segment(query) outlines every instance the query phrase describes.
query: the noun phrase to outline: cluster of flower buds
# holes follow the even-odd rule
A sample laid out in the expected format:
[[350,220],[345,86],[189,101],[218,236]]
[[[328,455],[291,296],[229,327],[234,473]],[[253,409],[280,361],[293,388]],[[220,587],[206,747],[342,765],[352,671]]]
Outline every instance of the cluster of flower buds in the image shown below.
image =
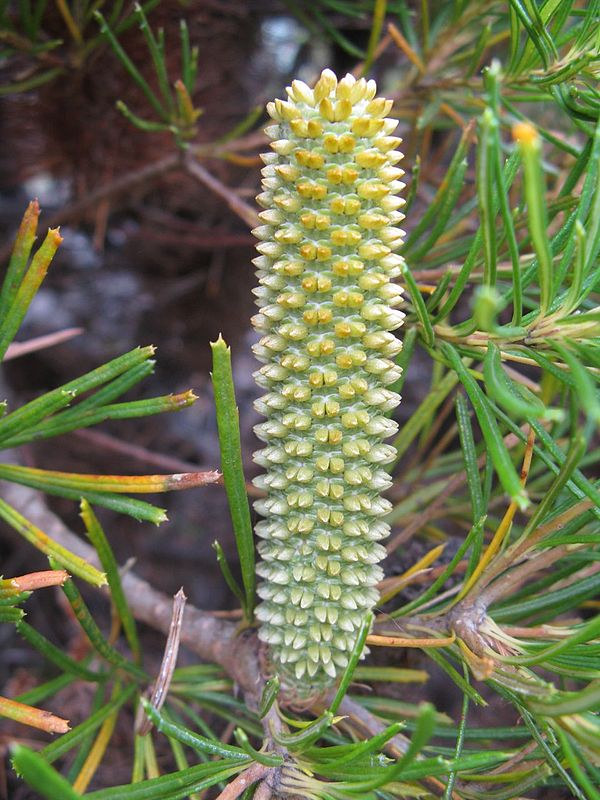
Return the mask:
[[260,285],[255,291],[260,312],[252,319],[262,337],[254,350],[263,365],[256,375],[257,383],[268,391],[255,405],[267,420],[256,427],[257,436],[268,445],[254,456],[267,472],[254,481],[267,495],[254,505],[265,518],[255,527],[260,541],[259,637],[270,646],[275,669],[287,686],[306,686],[309,693],[333,683],[346,666],[361,625],[377,601],[382,571],[378,564],[386,552],[380,541],[389,534],[389,526],[379,518],[390,510],[390,503],[380,495],[391,483],[383,466],[394,459],[395,448],[382,442],[398,429],[387,413],[399,403],[400,396],[386,387],[398,380],[400,371],[394,360],[402,344],[391,332],[402,325],[401,290],[392,280],[400,274],[402,259],[396,253],[404,232],[395,226],[403,219],[402,208],[399,138],[392,136],[398,122],[387,117],[393,102],[376,96],[376,83],[348,75],[339,81],[329,69],[324,71],[313,89],[297,80],[287,90],[290,99],[267,105],[275,124],[267,128],[273,152],[263,156],[263,191],[258,197],[263,225],[254,230],[260,255],[255,261]]

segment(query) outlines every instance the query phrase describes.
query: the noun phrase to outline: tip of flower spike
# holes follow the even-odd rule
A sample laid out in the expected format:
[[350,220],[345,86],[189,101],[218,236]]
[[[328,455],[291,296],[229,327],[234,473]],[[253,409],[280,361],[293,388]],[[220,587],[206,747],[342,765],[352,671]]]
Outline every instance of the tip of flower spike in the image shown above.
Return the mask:
[[318,104],[322,100],[327,97],[336,90],[338,83],[335,73],[329,69],[324,69],[313,90],[314,101]]
[[536,144],[539,140],[539,136],[536,128],[530,122],[517,122],[512,129],[512,136],[515,141],[525,146],[530,146]]

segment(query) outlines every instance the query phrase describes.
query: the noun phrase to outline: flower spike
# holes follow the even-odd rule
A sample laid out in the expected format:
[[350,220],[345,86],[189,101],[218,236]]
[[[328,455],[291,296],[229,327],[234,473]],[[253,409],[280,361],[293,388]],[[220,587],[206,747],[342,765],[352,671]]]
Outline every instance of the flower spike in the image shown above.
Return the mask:
[[387,117],[393,103],[376,96],[376,83],[347,75],[341,80],[325,69],[313,89],[294,80],[285,101],[277,100],[266,107],[275,123],[267,128],[273,152],[264,157],[261,225],[255,229],[260,256],[255,261],[260,286],[255,290],[259,312],[252,320],[261,337],[254,353],[264,365],[256,374],[257,383],[268,391],[255,405],[267,419],[254,430],[267,445],[254,456],[267,472],[254,481],[267,495],[254,505],[264,519],[255,528],[260,537],[259,596],[260,639],[270,645],[275,670],[289,690],[308,695],[333,684],[346,666],[362,622],[378,600],[376,585],[383,575],[378,563],[386,554],[381,542],[389,533],[389,526],[379,519],[392,507],[380,494],[391,482],[382,466],[394,459],[395,448],[382,442],[398,429],[387,415],[400,401],[400,396],[386,387],[397,380],[401,371],[394,361],[402,344],[391,332],[402,326],[404,315],[395,308],[401,301],[401,289],[391,281],[400,274],[402,259],[394,252],[402,242],[401,181],[399,138],[392,136],[398,122]]

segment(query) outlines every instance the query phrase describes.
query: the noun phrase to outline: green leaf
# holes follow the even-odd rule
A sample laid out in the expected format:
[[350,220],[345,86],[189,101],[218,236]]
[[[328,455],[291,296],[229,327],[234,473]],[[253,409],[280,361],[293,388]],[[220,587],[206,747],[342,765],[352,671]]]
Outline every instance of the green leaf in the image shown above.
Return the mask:
[[471,502],[473,523],[482,518],[484,510],[483,496],[479,474],[478,460],[467,403],[464,397],[459,394],[456,398],[456,415],[463,458]]
[[214,541],[212,546],[216,553],[218,563],[227,585],[232,592],[239,601],[242,608],[245,608],[246,599],[243,591],[234,577],[232,573],[222,547],[218,541]]
[[540,290],[540,303],[539,314],[541,318],[547,314],[554,298],[554,276],[552,255],[549,242],[547,212],[545,200],[546,190],[541,161],[541,145],[539,136],[534,127],[527,123],[521,123],[514,129],[525,172],[525,193],[527,204],[529,229],[537,259],[538,279]]
[[143,34],[149,51],[157,78],[159,87],[165,103],[165,108],[173,111],[174,107],[173,97],[171,91],[164,51],[160,46],[150,27],[142,6],[137,2],[134,7],[134,14],[138,17],[139,23],[139,27]]
[[248,761],[227,761],[211,762],[194,766],[188,769],[168,774],[131,785],[124,785],[89,793],[84,796],[89,800],[182,800],[187,797],[193,792],[199,792],[231,777],[247,766]]
[[[531,711],[539,713],[545,716],[558,717],[574,714],[582,714],[587,711],[597,712],[600,702],[600,681],[595,681],[586,688],[576,692],[558,692],[555,697],[551,698],[547,702],[535,700],[529,701],[528,705]],[[596,731],[593,730],[594,722],[590,720],[589,730],[596,735],[597,744],[600,744],[600,730],[598,726],[596,717]]]
[[50,800],[79,800],[82,796],[74,790],[67,780],[60,775],[53,767],[48,764],[40,754],[22,745],[14,745],[12,752],[12,760],[13,766],[18,775],[22,777],[29,786],[39,792],[41,796]]
[[14,698],[16,701],[28,704],[35,705],[39,704],[68,686],[75,680],[75,676],[68,674],[62,674],[25,692]]
[[[456,204],[456,200],[462,188],[466,169],[466,157],[470,144],[472,124],[463,133],[449,166],[443,181],[429,206],[408,236],[401,250],[403,255],[409,254],[411,262],[416,259],[422,257],[437,239],[444,228],[447,221]],[[433,224],[432,231],[418,247],[417,242],[425,231]]]
[[71,553],[65,548],[55,542],[37,527],[4,501],[0,498],[0,517],[43,553],[56,559],[60,565],[71,573],[96,586],[102,586],[106,584],[106,576],[83,559]]
[[[128,497],[124,497],[119,493],[103,491],[100,485],[97,491],[66,485],[40,477],[26,474],[22,472],[13,472],[12,466],[0,465],[0,473],[3,479],[42,490],[50,494],[77,501],[83,498],[92,504],[109,508],[117,512],[131,516],[139,521],[148,521],[158,525],[167,520],[166,511],[147,502]],[[36,541],[43,543],[43,536],[39,535],[39,530],[22,518],[26,524],[20,527],[12,523],[15,528],[25,535],[26,525],[33,531],[38,531],[30,537],[25,536],[40,549],[43,548]],[[8,521],[9,513],[5,504],[0,500],[0,515]],[[64,558],[57,549],[56,557],[60,560]],[[67,565],[68,570],[78,574],[76,570]],[[12,517],[21,516],[13,511]],[[83,574],[79,575],[92,583]],[[54,547],[59,548],[59,544]]]
[[416,727],[411,738],[410,743],[406,751],[396,764],[388,768],[379,770],[380,775],[373,780],[360,784],[361,791],[372,791],[395,780],[404,778],[404,773],[428,742],[434,733],[436,710],[429,702],[421,705]]
[[235,728],[234,735],[236,740],[244,752],[252,758],[255,762],[272,767],[278,767],[282,766],[284,760],[282,755],[277,753],[270,753],[259,751],[252,747],[246,734],[241,728]]
[[169,131],[173,133],[177,132],[177,128],[168,122],[156,122],[151,120],[147,120],[134,113],[123,101],[119,100],[115,105],[118,111],[135,127],[147,133],[155,133]]
[[300,753],[308,748],[330,728],[334,721],[334,716],[330,711],[326,711],[320,717],[297,733],[291,734],[287,734],[271,730],[272,737],[277,744],[286,748],[294,753]]
[[497,251],[496,232],[496,223],[494,209],[494,170],[496,158],[495,147],[497,143],[493,135],[497,132],[498,123],[491,109],[487,108],[484,112],[479,123],[480,130],[479,145],[477,155],[477,183],[481,230],[483,235],[484,265],[483,286],[494,287],[496,283]]
[[147,715],[155,726],[157,730],[169,737],[174,738],[181,743],[195,750],[217,757],[250,761],[249,757],[242,749],[226,745],[216,739],[212,740],[193,732],[187,728],[176,724],[168,720],[165,715],[155,709],[145,698],[141,698],[141,702]]
[[591,375],[588,371],[570,349],[558,342],[552,341],[552,348],[557,352],[568,366],[575,386],[574,391],[584,411],[590,420],[596,425],[600,425],[600,401],[598,395],[598,388]]
[[148,681],[148,675],[138,666],[130,662],[109,644],[92,617],[79,591],[70,578],[65,583],[62,588],[76,618],[94,649],[106,660],[118,668],[124,670],[137,679],[143,681]]
[[97,553],[103,568],[106,574],[111,594],[111,600],[120,619],[132,653],[135,659],[139,663],[141,656],[141,650],[134,619],[128,604],[122,587],[118,565],[104,531],[87,500],[81,500],[81,516],[84,522],[88,536]]
[[373,10],[373,16],[370,28],[370,32],[366,55],[363,66],[362,74],[366,75],[370,69],[374,59],[376,50],[380,37],[386,13],[387,0],[375,0]]
[[403,267],[402,273],[408,289],[413,307],[417,318],[422,328],[422,333],[424,340],[428,347],[433,347],[435,340],[435,335],[426,306],[415,280],[406,263]]
[[[53,644],[34,628],[24,621],[19,621],[16,626],[18,632],[30,645],[36,649],[49,661],[62,670],[85,681],[95,682],[107,680],[107,673],[93,671],[88,669],[85,664],[74,660],[61,649]],[[38,702],[31,699],[29,702]]]
[[[484,528],[487,517],[483,516],[472,526],[467,536],[460,546],[452,559],[443,571],[424,592],[424,593],[414,600],[392,613],[392,617],[404,616],[426,602],[435,597],[436,593],[445,583],[453,573],[456,567],[470,547],[475,544],[476,546],[483,538]],[[431,648],[427,648],[427,654],[433,657],[435,651]]]
[[582,758],[578,758],[575,748],[571,743],[567,734],[557,726],[554,730],[561,744],[566,761],[578,783],[585,793],[585,797],[589,800],[600,800],[600,792],[597,787],[594,787],[589,777],[585,771],[584,765],[588,759]]
[[121,689],[121,691],[106,701],[100,709],[88,717],[85,721],[45,747],[40,751],[40,755],[50,764],[67,753],[86,738],[91,731],[97,730],[107,717],[119,709],[135,694],[137,687],[132,684]]
[[[466,692],[463,697],[463,701],[460,721],[456,740],[455,761],[460,761],[460,757],[462,752],[467,724],[467,715],[469,703],[469,696]],[[456,772],[451,772],[449,777],[444,796],[444,800],[452,800],[453,790],[457,776]],[[463,667],[465,681],[468,681],[468,668],[464,664]]]
[[259,711],[259,718],[262,719],[266,716],[272,707],[276,700],[280,689],[280,682],[277,675],[275,675],[266,682],[262,693]]
[[363,652],[367,637],[371,627],[373,619],[372,613],[370,611],[363,620],[357,633],[356,639],[348,660],[348,663],[341,678],[337,691],[329,707],[329,711],[333,715],[336,713],[350,685],[354,672]]
[[135,83],[139,86],[149,103],[161,119],[166,122],[169,120],[168,113],[149,85],[137,68],[125,52],[100,11],[96,10],[94,16],[100,25],[102,34],[107,38],[113,51],[123,66]]
[[524,509],[530,504],[525,490],[521,485],[520,479],[504,443],[491,409],[485,396],[465,366],[456,350],[450,345],[442,342],[442,349],[459,378],[467,393],[474,409],[487,445],[488,452],[493,463],[503,488],[520,509]]
[[419,434],[422,429],[428,422],[435,411],[444,401],[459,381],[458,377],[455,372],[449,371],[429,393],[413,413],[410,419],[401,429],[397,436],[392,442],[397,451],[396,465],[398,463],[412,442]]
[[36,399],[0,419],[0,446],[5,447],[7,441],[16,433],[20,433],[27,428],[31,428],[36,425],[43,419],[70,405],[74,398],[101,385],[109,382],[120,375],[146,361],[154,354],[154,347],[136,348],[135,349]]
[[397,381],[389,386],[390,390],[395,392],[401,394],[405,382],[407,377],[408,368],[412,358],[414,351],[418,335],[418,328],[416,326],[408,328],[405,333],[403,339],[401,353],[396,357],[396,362],[402,370],[401,375]]
[[[49,438],[75,430],[96,425],[109,419],[118,420],[137,418],[178,411],[193,404],[197,398],[191,391],[186,391],[179,394],[106,405],[97,408],[91,407],[95,403],[90,402],[85,411],[81,407],[85,401],[79,403],[74,407],[55,416],[20,434],[14,435],[4,442],[4,446],[13,447],[28,441]],[[152,370],[139,370],[149,374]]]
[[338,770],[343,764],[357,762],[366,755],[383,749],[386,744],[403,730],[405,726],[403,723],[393,723],[380,733],[372,737],[361,742],[356,742],[346,748],[347,752],[334,759],[324,767],[320,765],[320,770],[325,774]]
[[[10,344],[18,330],[25,315],[46,274],[52,260],[62,240],[57,229],[50,229],[44,241],[35,254],[29,266],[25,271],[16,293],[9,285],[7,293],[7,304],[12,294],[12,299],[0,323],[0,362],[2,361]],[[17,261],[22,257],[28,246],[29,234],[24,236],[23,249]],[[17,278],[22,267],[18,265],[12,277]]]
[[40,210],[38,202],[35,200],[30,202],[21,222],[16,238],[9,264],[2,286],[0,294],[0,331],[2,331],[7,312],[13,304],[20,285],[27,268],[28,261],[35,238]]
[[542,401],[535,395],[521,386],[517,386],[507,375],[502,366],[500,348],[489,340],[483,366],[483,373],[488,394],[508,412],[514,418],[529,420],[533,418],[558,421],[564,419],[564,412],[560,409],[548,409]]
[[523,665],[529,665],[540,664],[546,661],[546,664],[557,655],[570,650],[577,644],[590,642],[600,636],[600,616],[597,616],[585,624],[578,626],[576,632],[553,644],[539,651],[529,655],[512,657],[507,658],[506,663],[513,663]]
[[18,623],[24,617],[25,613],[22,609],[9,606],[0,606],[0,622],[7,623]]
[[242,464],[238,409],[236,403],[231,368],[231,352],[220,335],[218,341],[211,344],[213,359],[212,379],[214,390],[221,455],[221,465],[233,524],[245,593],[244,611],[247,619],[251,621],[255,600],[255,562],[252,526],[244,473]]
[[563,588],[553,588],[552,592],[548,592],[520,601],[503,603],[501,607],[494,608],[492,612],[493,619],[497,622],[507,622],[511,624],[526,617],[538,622],[556,619],[557,615],[576,609],[584,600],[594,597],[600,589],[600,575],[596,574],[582,579]]
[[190,94],[194,91],[196,79],[198,56],[199,52],[197,47],[191,48],[190,46],[189,31],[186,20],[180,19],[180,26],[181,49],[182,61],[182,79],[185,86]]

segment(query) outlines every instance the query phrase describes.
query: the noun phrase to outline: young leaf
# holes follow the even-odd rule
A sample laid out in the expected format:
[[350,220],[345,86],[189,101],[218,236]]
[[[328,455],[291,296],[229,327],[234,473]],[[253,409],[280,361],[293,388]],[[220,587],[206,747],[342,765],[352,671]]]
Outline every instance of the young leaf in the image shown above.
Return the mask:
[[235,535],[245,592],[245,601],[244,610],[247,618],[251,620],[255,601],[255,565],[253,536],[250,512],[242,463],[238,411],[236,403],[231,368],[231,353],[224,340],[220,336],[217,342],[211,343],[213,358],[213,366],[212,379],[214,390],[223,474]]
[[57,229],[50,229],[43,243],[37,251],[25,272],[10,305],[6,310],[5,316],[0,320],[0,363],[4,357],[9,346],[18,330],[25,315],[46,274],[50,264],[62,240]]

